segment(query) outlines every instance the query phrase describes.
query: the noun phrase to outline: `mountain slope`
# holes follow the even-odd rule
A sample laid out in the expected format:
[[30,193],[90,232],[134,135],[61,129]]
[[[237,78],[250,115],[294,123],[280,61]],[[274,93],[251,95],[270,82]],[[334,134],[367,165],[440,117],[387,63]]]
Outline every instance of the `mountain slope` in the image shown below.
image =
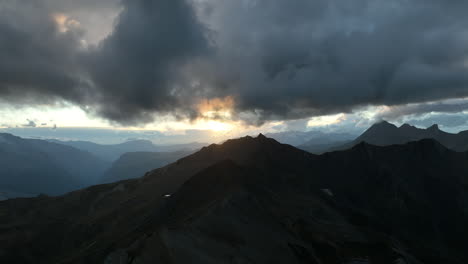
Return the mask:
[[74,148],[41,140],[29,139],[25,139],[8,134],[0,134],[0,189],[6,191],[13,193],[21,193],[35,195],[42,193],[54,195],[61,194],[87,186],[95,184],[107,166],[107,164],[89,153],[78,150]]
[[100,182],[103,183],[107,183],[141,177],[147,172],[167,165],[187,155],[191,154],[191,152],[178,151],[180,152],[129,152],[124,154],[117,160],[111,166],[104,174]]
[[434,125],[426,129],[422,129],[406,124],[399,127],[385,121],[373,125],[360,136],[353,141],[337,147],[333,147],[328,150],[338,150],[347,149],[362,142],[366,142],[374,145],[385,146],[395,144],[402,144],[423,139],[435,139],[443,145],[450,149],[457,151],[468,151],[468,131],[464,131],[454,134],[445,132],[439,129],[437,125]]
[[9,200],[0,203],[0,249],[0,261],[7,263],[370,263],[467,263],[468,257],[465,251],[468,235],[467,223],[468,219],[468,157],[466,153],[452,152],[431,139],[397,146],[377,147],[362,143],[349,150],[317,156],[260,136],[230,140],[221,145],[212,145],[163,168],[153,171],[142,178],[104,185],[95,186],[60,197]]

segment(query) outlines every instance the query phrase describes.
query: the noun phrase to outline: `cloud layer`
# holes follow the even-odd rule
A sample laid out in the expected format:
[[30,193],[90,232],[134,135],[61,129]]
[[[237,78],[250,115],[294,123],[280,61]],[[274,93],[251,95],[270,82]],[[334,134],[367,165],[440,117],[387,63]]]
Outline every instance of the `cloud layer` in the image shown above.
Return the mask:
[[[360,0],[356,1],[336,0],[249,0],[241,1],[219,0],[151,0],[61,1],[5,0],[0,5],[0,98],[23,104],[52,103],[63,100],[77,104],[86,110],[122,124],[149,123],[157,114],[193,118],[203,115],[198,107],[203,100],[217,98],[234,98],[233,115],[216,117],[238,119],[253,123],[260,123],[266,120],[295,119],[316,115],[346,112],[365,105],[402,105],[468,96],[468,20],[465,15],[468,10],[468,1],[420,0]],[[98,30],[87,25],[87,17],[75,14],[90,14],[89,18],[98,16],[100,12],[107,14],[114,12],[119,13],[110,31],[103,28]],[[105,34],[96,46],[86,42],[90,31]],[[438,105],[428,104],[428,112]]]

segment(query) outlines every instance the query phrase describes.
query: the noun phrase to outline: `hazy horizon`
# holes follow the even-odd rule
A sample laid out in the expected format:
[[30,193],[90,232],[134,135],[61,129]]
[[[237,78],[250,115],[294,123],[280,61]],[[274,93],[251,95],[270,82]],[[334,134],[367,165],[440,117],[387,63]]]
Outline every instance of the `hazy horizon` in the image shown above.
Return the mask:
[[[63,128],[31,127],[0,128],[0,133],[6,133],[25,138],[48,140],[46,139],[53,139],[63,141],[87,141],[99,144],[118,144],[135,140],[148,140],[157,145],[172,145],[194,143],[220,143],[228,139],[246,136],[255,136],[260,133],[267,134],[276,134],[297,132],[301,132],[335,133],[348,134],[352,137],[357,137],[372,125],[383,120],[380,120],[373,123],[364,123],[369,126],[358,127],[339,123],[317,127],[307,128],[301,129],[302,126],[298,126],[298,121],[290,121],[295,123],[288,129],[288,125],[281,125],[266,129],[257,128],[236,133],[224,132],[216,132],[209,130],[161,131],[155,130],[134,130],[107,128],[87,128],[67,127]],[[462,131],[468,130],[468,126],[449,126],[427,120],[422,121],[406,122],[389,122],[399,126],[407,124],[424,129],[437,124],[441,130],[446,132],[455,134]]]

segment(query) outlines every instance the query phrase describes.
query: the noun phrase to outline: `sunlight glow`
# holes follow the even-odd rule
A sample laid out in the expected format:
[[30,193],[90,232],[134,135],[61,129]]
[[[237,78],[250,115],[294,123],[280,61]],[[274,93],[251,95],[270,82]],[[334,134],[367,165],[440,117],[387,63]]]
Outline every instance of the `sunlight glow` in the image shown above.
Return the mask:
[[307,127],[311,127],[324,126],[328,125],[337,124],[345,120],[346,120],[346,115],[342,113],[341,114],[331,115],[320,116],[314,117],[309,120],[307,124]]
[[201,130],[210,130],[216,132],[224,131],[228,131],[232,130],[234,126],[233,125],[228,123],[211,120],[207,121],[202,121],[197,124],[194,126]]
[[0,103],[0,118],[2,127],[22,127],[30,121],[33,121],[37,127],[47,127],[51,128],[58,127],[102,127],[100,128],[110,127],[110,124],[104,120],[96,117],[92,117],[79,107],[69,104],[65,104],[61,106],[52,106],[34,107],[16,108],[12,105]]
[[76,28],[80,27],[80,22],[76,20],[71,18],[65,14],[61,13],[55,13],[57,14],[53,14],[52,17],[58,28],[61,33],[65,33],[69,31],[72,28]]

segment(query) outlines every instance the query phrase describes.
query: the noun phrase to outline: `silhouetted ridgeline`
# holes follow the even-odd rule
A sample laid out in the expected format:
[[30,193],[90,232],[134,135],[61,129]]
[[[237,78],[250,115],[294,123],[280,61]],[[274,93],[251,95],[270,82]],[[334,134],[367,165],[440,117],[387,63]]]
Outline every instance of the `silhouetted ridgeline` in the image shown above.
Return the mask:
[[335,142],[318,144],[304,144],[298,147],[312,153],[322,153],[332,151],[348,149],[362,142],[366,142],[378,146],[386,146],[396,144],[403,144],[424,139],[434,139],[436,140],[446,147],[455,151],[468,151],[468,131],[464,131],[454,134],[445,132],[439,129],[438,125],[434,125],[426,129],[422,129],[406,124],[399,127],[385,121],[382,121],[372,126],[361,135],[355,139],[347,142]]

